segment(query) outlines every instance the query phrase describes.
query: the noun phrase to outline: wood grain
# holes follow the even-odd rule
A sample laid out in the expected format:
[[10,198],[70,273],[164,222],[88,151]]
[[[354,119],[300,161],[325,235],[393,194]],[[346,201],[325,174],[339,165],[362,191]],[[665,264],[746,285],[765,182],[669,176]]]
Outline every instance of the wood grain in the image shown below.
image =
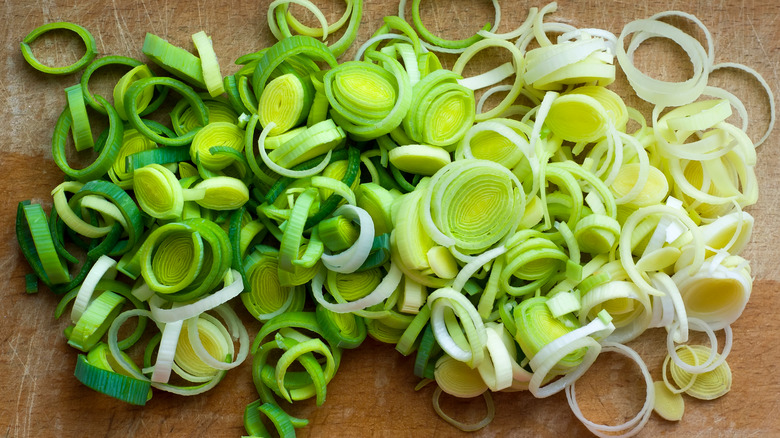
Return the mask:
[[[7,0],[0,8],[0,117],[3,135],[0,141],[0,276],[0,435],[12,437],[55,436],[241,436],[243,407],[256,398],[248,362],[230,373],[218,387],[204,396],[185,398],[158,392],[145,408],[135,407],[95,394],[73,378],[76,352],[67,346],[61,333],[67,324],[52,317],[57,298],[45,290],[35,296],[24,294],[24,276],[29,270],[16,245],[13,228],[16,205],[23,198],[41,202],[48,208],[51,204],[49,192],[63,178],[51,158],[49,146],[54,122],[65,103],[63,88],[76,83],[78,76],[48,77],[28,67],[19,53],[19,42],[33,28],[51,21],[74,21],[88,28],[95,35],[100,54],[120,54],[143,59],[140,48],[147,30],[181,46],[191,47],[190,35],[202,29],[211,36],[224,71],[228,75],[238,68],[231,63],[238,56],[267,46],[273,41],[266,24],[267,0],[258,3],[229,0],[195,1],[143,0],[131,2],[96,0],[85,2],[42,0],[35,2]],[[729,360],[734,376],[733,391],[719,400],[704,403],[687,398],[686,414],[680,423],[668,423],[654,415],[640,436],[779,436],[780,351],[776,346],[780,323],[776,315],[779,306],[780,258],[778,206],[780,202],[780,141],[775,134],[759,149],[757,170],[761,192],[760,201],[749,210],[756,217],[755,234],[745,256],[751,260],[755,280],[752,298],[742,318],[734,325],[734,347]],[[342,366],[328,389],[327,402],[321,408],[304,402],[291,410],[311,420],[310,426],[299,431],[301,436],[395,437],[463,435],[436,416],[430,404],[431,387],[416,392],[411,360],[396,353],[391,347],[371,341],[358,350],[345,352]],[[780,45],[778,26],[780,3],[773,1],[587,1],[561,0],[554,19],[582,27],[600,27],[618,34],[625,23],[668,9],[680,9],[697,15],[713,32],[716,61],[741,61],[763,74],[774,90],[779,90],[777,73]],[[571,414],[562,394],[538,401],[527,393],[495,394],[496,421],[473,436],[590,436],[586,429]],[[580,384],[583,410],[594,419],[613,423],[632,416],[641,402],[642,390],[638,374],[630,364],[613,355],[602,357]],[[493,18],[489,1],[448,0],[424,3],[425,23],[433,30],[449,37],[465,37]],[[768,119],[767,102],[752,79],[726,71],[715,76],[715,80],[735,79],[732,90],[747,100],[752,123],[750,133],[754,139],[765,129]],[[660,378],[664,331],[652,330],[630,345],[646,360],[655,378]],[[77,59],[81,50],[67,34],[56,34],[49,43],[36,46],[50,60],[63,63]],[[368,0],[358,40],[363,41],[378,27],[382,16],[396,13],[397,3]],[[509,0],[503,3],[501,30],[510,30],[522,22],[531,3]],[[484,408],[480,403],[447,401],[447,405],[465,419],[480,417]],[[344,5],[329,1],[325,9],[333,19]],[[657,69],[662,75],[674,69],[661,62]],[[260,324],[248,323],[250,333],[256,332]]]

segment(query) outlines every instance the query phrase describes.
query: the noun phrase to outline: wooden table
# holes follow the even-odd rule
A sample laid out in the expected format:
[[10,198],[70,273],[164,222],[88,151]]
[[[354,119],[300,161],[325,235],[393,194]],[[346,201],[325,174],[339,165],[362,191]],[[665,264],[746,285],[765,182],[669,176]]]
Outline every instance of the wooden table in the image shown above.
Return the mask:
[[[0,163],[0,265],[3,269],[0,311],[0,435],[15,437],[52,436],[242,436],[242,415],[245,405],[256,398],[248,362],[231,372],[217,388],[203,396],[184,398],[159,391],[145,407],[134,407],[97,394],[77,382],[73,376],[76,352],[66,345],[62,332],[67,323],[52,316],[58,299],[46,290],[36,295],[24,294],[24,275],[30,271],[17,246],[14,231],[16,204],[25,198],[51,206],[50,190],[63,179],[52,159],[49,145],[54,123],[65,102],[63,88],[75,83],[79,76],[49,77],[32,70],[20,55],[19,42],[32,29],[48,21],[74,21],[88,28],[95,36],[100,54],[120,54],[142,59],[141,46],[147,30],[189,49],[191,34],[204,29],[211,36],[225,74],[233,73],[238,68],[231,62],[238,56],[267,46],[273,41],[266,24],[267,2],[209,1],[186,2],[147,0],[124,2],[101,0],[83,2],[7,0],[0,14],[3,60],[0,64],[0,116],[2,132]],[[755,280],[751,300],[741,319],[734,326],[734,347],[728,361],[734,374],[732,392],[716,401],[700,402],[686,397],[686,415],[680,423],[667,423],[654,414],[641,436],[779,436],[780,349],[775,347],[780,329],[778,284],[780,280],[777,206],[780,201],[780,141],[775,134],[759,149],[757,170],[761,189],[760,201],[749,210],[756,218],[754,238],[745,254],[751,261]],[[411,359],[402,357],[389,346],[370,341],[356,351],[347,351],[338,374],[328,388],[327,402],[321,407],[305,401],[292,411],[311,420],[310,426],[299,431],[301,436],[454,436],[460,433],[436,416],[431,405],[431,386],[416,392]],[[777,22],[780,15],[780,2],[737,0],[731,2],[689,1],[561,1],[553,19],[584,27],[600,27],[618,34],[625,23],[663,10],[679,8],[697,15],[714,32],[716,61],[741,61],[762,73],[775,91],[779,91],[777,73],[780,45]],[[492,424],[474,436],[589,436],[587,430],[573,417],[562,394],[538,401],[527,393],[496,393],[496,417]],[[600,359],[579,386],[584,411],[595,420],[616,422],[632,416],[642,402],[644,390],[633,365],[612,355]],[[423,5],[426,24],[450,38],[468,36],[492,16],[489,2],[446,1]],[[752,121],[751,136],[756,139],[768,124],[767,102],[751,79],[735,74],[733,91],[746,98]],[[631,344],[647,362],[655,379],[659,379],[665,332],[656,328]],[[369,0],[366,5],[358,40],[363,41],[377,28],[382,16],[396,13],[397,3]],[[524,19],[529,7],[543,4],[504,1],[501,30],[513,29]],[[62,33],[46,53],[64,63],[80,57],[79,45]],[[480,418],[484,409],[481,401],[446,402],[464,420]],[[326,10],[333,18],[344,6],[330,1]],[[248,323],[249,332],[255,333],[260,324]]]

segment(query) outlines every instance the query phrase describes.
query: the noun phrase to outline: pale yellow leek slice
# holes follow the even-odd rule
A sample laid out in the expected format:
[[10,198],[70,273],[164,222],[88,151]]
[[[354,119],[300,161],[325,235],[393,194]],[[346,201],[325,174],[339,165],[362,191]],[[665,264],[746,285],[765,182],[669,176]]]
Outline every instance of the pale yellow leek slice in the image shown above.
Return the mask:
[[663,381],[654,381],[655,395],[655,399],[653,409],[659,416],[668,421],[680,421],[683,417],[685,405],[683,397],[679,394],[672,393]]
[[434,174],[443,167],[450,163],[451,159],[449,153],[444,149],[439,146],[421,145],[408,145],[396,147],[389,151],[389,159],[392,164],[400,170],[406,172],[416,174],[429,176]]

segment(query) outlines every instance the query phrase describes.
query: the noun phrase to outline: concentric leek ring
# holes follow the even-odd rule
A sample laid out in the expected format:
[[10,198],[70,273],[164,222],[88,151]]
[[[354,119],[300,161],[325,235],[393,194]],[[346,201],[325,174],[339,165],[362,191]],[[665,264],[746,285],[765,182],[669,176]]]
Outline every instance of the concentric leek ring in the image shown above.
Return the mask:
[[[514,309],[514,320],[517,330],[515,339],[526,356],[531,359],[547,344],[569,332],[574,328],[579,327],[579,323],[572,317],[554,318],[546,303],[548,297],[534,297],[523,301]],[[575,367],[580,363],[585,352],[585,349],[577,349],[563,358],[554,369],[562,370]]]
[[[335,68],[338,64],[337,60],[325,44],[313,38],[299,35],[296,35],[282,40],[275,44],[263,53],[256,66],[252,76],[252,87],[254,90],[255,96],[259,99],[262,94],[268,80],[276,69],[283,63],[299,56],[300,55],[308,61],[315,60],[321,60],[328,64],[331,68]],[[310,71],[317,71],[316,64],[312,63],[315,67]],[[307,67],[301,66],[304,71]],[[253,107],[257,108],[257,104]]]
[[[223,324],[209,314],[203,314],[191,323],[183,324],[176,350],[174,361],[181,369],[192,376],[201,377],[208,377],[216,374],[220,371],[208,365],[198,356],[190,340],[192,336],[197,336],[206,352],[214,358],[226,358],[232,348],[232,339]],[[193,328],[197,328],[197,334],[190,332]]]
[[335,297],[338,302],[342,302],[340,298],[347,301],[354,301],[367,295],[373,291],[380,283],[382,279],[382,273],[379,268],[375,268],[369,270],[347,274],[343,274],[328,270],[327,277],[325,286],[329,293]]
[[165,224],[152,232],[139,250],[141,254],[141,274],[150,288],[164,298],[173,301],[183,301],[190,300],[210,291],[220,283],[232,261],[232,251],[229,239],[225,231],[213,222],[203,219],[189,219],[184,221]]
[[182,189],[174,174],[164,166],[157,164],[150,164],[133,172],[133,186],[137,201],[142,210],[151,216],[160,219],[175,219],[180,217],[184,204],[184,199]]
[[473,91],[457,83],[458,75],[447,70],[442,69],[425,76],[413,87],[413,101],[408,113],[404,119],[403,128],[409,136],[416,141],[421,143],[440,146],[445,146],[453,144],[460,140],[473,123],[475,118],[475,104]]
[[[278,77],[269,82],[263,91],[258,104],[258,112],[260,124],[265,127],[269,122],[273,122],[277,125],[269,132],[269,136],[274,136],[284,133],[296,126],[306,118],[308,113],[305,96],[305,87],[301,80],[295,74],[289,73]],[[309,106],[312,98],[309,98]]]
[[198,163],[208,169],[214,171],[218,171],[223,169],[233,163],[234,159],[230,155],[222,154],[215,155],[210,152],[211,147],[219,146],[232,148],[239,152],[243,151],[245,132],[240,128],[234,124],[229,122],[217,122],[213,121],[198,130],[193,138],[190,147],[190,155],[193,161]]
[[[517,180],[509,170],[491,161],[466,159],[451,163],[443,168],[433,177],[423,200],[423,223],[431,237],[441,245],[447,247],[454,245],[459,249],[471,253],[482,252],[498,242],[516,227],[517,221],[522,217],[525,206],[524,194]],[[431,233],[433,227],[438,228],[440,236]],[[429,213],[431,222],[425,218]]]
[[[147,241],[160,241],[154,247],[152,257],[146,257],[147,263],[142,268],[142,273],[151,289],[159,293],[176,293],[194,281],[202,266],[203,244],[200,234],[194,233],[182,224],[173,223],[160,228],[164,230],[151,234]],[[148,251],[142,247],[142,257]],[[149,246],[151,252],[152,245]]]
[[290,310],[295,294],[295,288],[281,286],[278,273],[278,250],[270,247],[259,246],[256,250],[245,259],[244,267],[249,288],[240,295],[243,303],[249,312],[257,319],[264,322],[283,312]]
[[107,171],[111,181],[124,189],[128,189],[132,187],[133,183],[133,174],[132,169],[128,169],[127,162],[127,158],[136,153],[157,148],[156,144],[141,134],[135,129],[130,128],[124,130],[122,141],[119,150],[111,168]]
[[412,93],[408,75],[398,61],[380,52],[371,52],[366,55],[370,60],[378,61],[381,66],[365,61],[356,61],[346,62],[328,71],[323,78],[324,90],[332,109],[331,115],[337,124],[357,139],[363,140],[374,139],[390,132],[400,125],[412,102]]

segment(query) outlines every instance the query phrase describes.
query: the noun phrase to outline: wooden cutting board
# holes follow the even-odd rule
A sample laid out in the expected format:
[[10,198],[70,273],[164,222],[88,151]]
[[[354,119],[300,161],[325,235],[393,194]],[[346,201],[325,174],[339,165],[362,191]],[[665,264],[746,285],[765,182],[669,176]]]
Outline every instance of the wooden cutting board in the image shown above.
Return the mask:
[[[191,48],[190,35],[202,29],[211,35],[225,75],[235,72],[234,58],[272,44],[266,21],[268,2],[143,0],[136,2],[97,0],[86,2],[8,0],[0,9],[0,32],[3,50],[0,65],[0,262],[2,281],[0,304],[0,435],[12,437],[59,436],[243,436],[242,416],[245,405],[255,399],[249,361],[230,373],[218,387],[205,395],[188,398],[157,392],[145,407],[134,407],[90,391],[72,377],[77,352],[66,345],[62,332],[68,323],[52,317],[57,298],[45,290],[35,296],[24,293],[24,276],[29,270],[15,242],[14,220],[17,203],[25,198],[51,205],[50,190],[63,179],[51,157],[50,142],[54,122],[65,103],[63,88],[77,82],[78,76],[49,77],[31,69],[20,55],[19,43],[30,30],[46,22],[74,21],[93,32],[101,55],[118,54],[144,59],[140,49],[147,30],[181,46]],[[780,280],[778,230],[780,140],[775,134],[759,149],[757,170],[761,192],[759,203],[749,210],[756,218],[754,237],[744,256],[751,260],[755,282],[750,304],[734,327],[734,346],[728,361],[734,374],[732,392],[713,402],[701,402],[686,397],[686,413],[681,423],[668,423],[654,414],[640,436],[780,436],[778,392],[780,388],[780,351],[775,344],[780,329],[778,284]],[[431,386],[416,392],[412,360],[373,340],[355,351],[346,351],[341,368],[328,388],[327,401],[321,408],[305,401],[291,411],[310,420],[310,426],[299,430],[300,436],[456,436],[462,434],[436,416],[431,405]],[[777,74],[780,46],[777,21],[780,16],[780,3],[773,1],[591,1],[561,0],[553,19],[582,27],[599,27],[618,34],[625,23],[668,9],[682,9],[699,17],[713,32],[716,62],[728,61],[743,62],[761,72],[775,91],[779,90]],[[562,393],[539,401],[527,393],[495,394],[496,420],[473,436],[590,436],[587,430],[574,418]],[[615,424],[630,418],[643,402],[644,388],[634,365],[611,354],[600,359],[577,387],[583,409],[593,420]],[[449,37],[465,37],[493,18],[489,1],[446,0],[425,2],[422,9],[425,23],[436,32]],[[716,80],[733,79],[730,90],[747,99],[752,139],[758,138],[768,124],[768,102],[754,81],[742,75],[718,73]],[[655,379],[659,379],[665,332],[656,328],[631,344],[647,362]],[[358,41],[363,41],[380,25],[382,16],[396,14],[397,3],[367,0]],[[40,52],[63,64],[77,59],[81,49],[68,34],[58,34]],[[543,4],[509,0],[502,2],[501,31],[513,29],[525,19],[529,7]],[[482,400],[444,402],[449,411],[464,420],[480,419],[485,410]],[[323,7],[332,20],[344,6],[330,0]],[[664,61],[656,63],[658,74],[671,74]],[[248,322],[249,333],[256,333],[260,324]]]

